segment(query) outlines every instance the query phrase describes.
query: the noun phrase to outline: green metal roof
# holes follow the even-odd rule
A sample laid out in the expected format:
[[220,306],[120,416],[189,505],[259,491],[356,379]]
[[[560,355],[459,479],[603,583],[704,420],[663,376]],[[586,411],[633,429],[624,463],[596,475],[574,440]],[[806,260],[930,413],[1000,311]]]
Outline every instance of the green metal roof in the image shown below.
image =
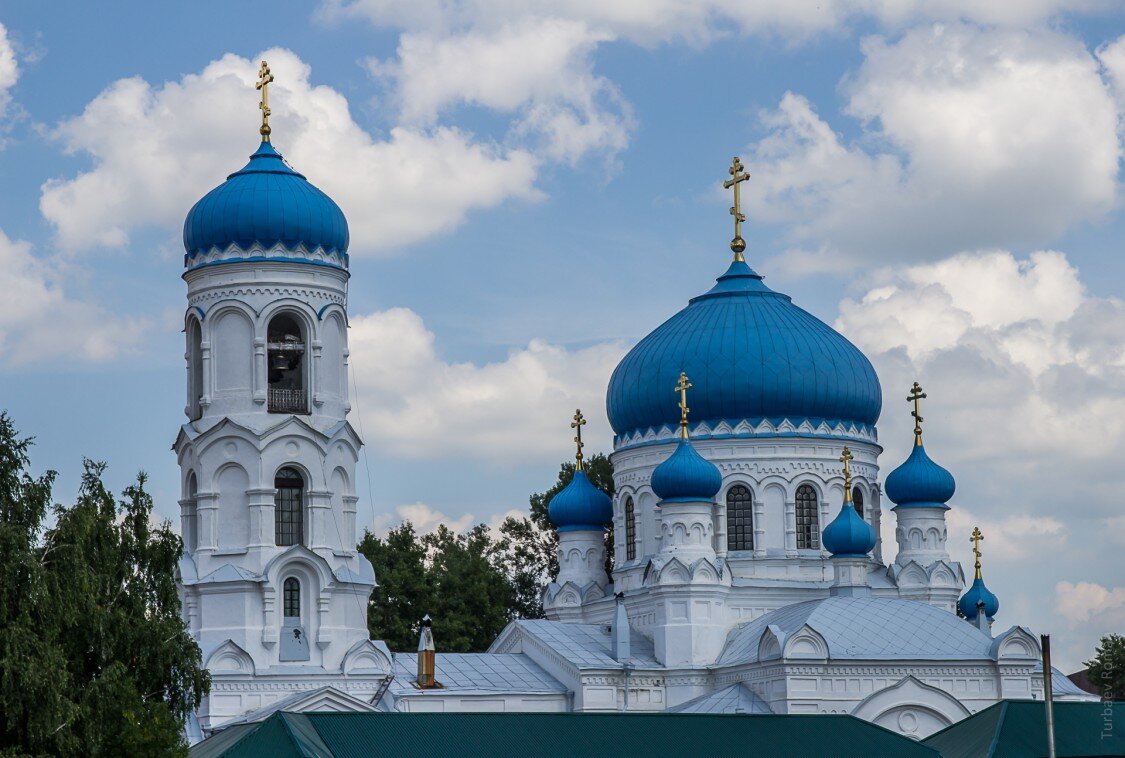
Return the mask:
[[[938,750],[944,758],[1025,758],[1047,756],[1047,746],[1044,701],[1002,701],[930,736],[922,743]],[[1102,703],[1082,702],[1054,702],[1056,752],[1059,757],[1125,756],[1125,729],[1122,725],[1123,718],[1119,714],[1115,728],[1113,715]]]
[[733,755],[748,752],[773,756],[920,756],[936,758],[937,751],[865,721],[844,715],[556,714],[465,713],[447,714],[366,713],[278,713],[258,724],[243,724],[220,732],[190,749],[190,758],[290,758],[350,758],[354,756],[525,756],[534,755],[601,756],[611,753],[651,757],[666,755]]

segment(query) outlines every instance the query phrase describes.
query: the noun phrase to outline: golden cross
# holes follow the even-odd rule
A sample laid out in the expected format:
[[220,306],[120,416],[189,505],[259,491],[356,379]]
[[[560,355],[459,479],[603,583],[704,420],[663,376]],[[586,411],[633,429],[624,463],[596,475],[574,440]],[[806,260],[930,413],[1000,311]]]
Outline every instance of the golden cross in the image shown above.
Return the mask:
[[980,559],[982,555],[979,544],[984,538],[982,533],[979,528],[975,526],[971,536],[970,541],[974,543],[973,551],[975,558],[975,579],[982,579],[981,567],[981,563]]
[[749,172],[743,171],[744,167],[739,157],[735,156],[728,171],[732,178],[723,182],[724,189],[734,188],[734,203],[729,212],[734,217],[735,233],[730,245],[735,261],[745,261],[743,253],[747,245],[741,235],[741,223],[747,219],[740,209],[740,191],[739,184],[750,178]]
[[262,92],[259,107],[262,113],[262,123],[260,130],[263,140],[268,142],[270,140],[271,128],[269,125],[269,119],[271,112],[268,103],[268,85],[275,80],[266,61],[262,61],[259,72],[259,78],[255,88]]
[[685,440],[689,438],[688,429],[688,420],[689,408],[687,404],[687,390],[693,388],[685,372],[681,371],[679,379],[674,391],[680,394],[680,400],[678,406],[681,410],[680,433],[681,438]]
[[854,457],[849,448],[844,446],[842,454],[839,459],[843,464],[844,486],[844,504],[852,503],[852,497],[851,493],[852,485],[852,477],[850,469],[850,462]]
[[577,446],[576,459],[576,471],[583,471],[583,454],[582,450],[584,446],[581,436],[581,427],[587,423],[582,414],[581,409],[576,409],[571,426],[576,432],[574,439]]
[[926,398],[927,394],[923,391],[919,383],[915,381],[908,397],[908,402],[912,401],[914,405],[914,409],[911,414],[915,421],[915,426],[914,430],[915,438],[915,446],[922,446],[922,433],[921,424],[924,419],[920,414],[920,399]]

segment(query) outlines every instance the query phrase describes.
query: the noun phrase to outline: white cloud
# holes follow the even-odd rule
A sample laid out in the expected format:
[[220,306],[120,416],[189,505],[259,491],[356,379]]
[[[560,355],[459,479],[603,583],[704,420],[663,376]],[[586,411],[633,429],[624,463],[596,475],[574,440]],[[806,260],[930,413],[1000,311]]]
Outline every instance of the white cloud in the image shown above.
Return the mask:
[[[1087,292],[1077,271],[1061,253],[1044,251],[1020,260],[1007,251],[985,251],[873,274],[869,290],[860,298],[842,301],[836,326],[871,358],[883,384],[885,405],[879,424],[885,474],[898,465],[908,452],[911,438],[907,388],[917,378],[929,394],[922,408],[927,449],[933,458],[952,471],[959,485],[947,516],[950,553],[971,572],[968,537],[974,525],[984,531],[984,577],[1001,602],[1002,624],[1018,623],[1058,635],[1060,665],[1070,670],[1091,653],[1099,635],[1121,627],[1121,610],[1079,623],[1044,590],[1062,579],[1076,586],[1120,574],[1120,537],[1111,529],[1119,519],[1120,452],[1125,446],[1125,307],[1121,299],[1096,297]],[[886,544],[893,555],[893,517]],[[1093,596],[1084,589],[1068,602]]]
[[864,63],[842,86],[849,97],[846,113],[859,119],[865,132],[861,141],[849,144],[799,95],[787,93],[776,110],[762,116],[769,133],[752,147],[755,179],[747,186],[753,212],[762,219],[791,224],[792,242],[805,252],[801,263],[831,269],[859,260],[930,257],[961,249],[1046,242],[1076,223],[1097,218],[1114,207],[1120,148],[1117,105],[1094,56],[1075,39],[1055,32],[994,29],[939,24],[909,31],[895,43],[876,36],[863,41]]
[[395,127],[384,140],[374,139],[352,119],[346,98],[331,87],[310,83],[310,67],[289,50],[271,49],[252,61],[228,53],[199,72],[156,87],[137,77],[115,81],[87,106],[82,114],[60,124],[54,132],[68,152],[91,155],[94,167],[73,177],[48,181],[42,188],[41,212],[56,227],[58,242],[66,249],[124,245],[134,229],[151,225],[178,230],[189,207],[228,174],[244,164],[257,139],[257,59],[268,59],[277,80],[271,88],[273,140],[289,161],[338,202],[350,220],[353,253],[390,250],[456,227],[471,210],[493,207],[511,198],[536,199],[537,161],[525,150],[499,148],[453,127]]
[[61,358],[69,361],[105,361],[127,350],[137,341],[145,326],[142,321],[120,317],[87,300],[74,298],[63,286],[71,278],[67,269],[61,268],[54,262],[36,257],[29,243],[10,239],[0,230],[0,270],[4,271],[3,295],[0,299],[0,366],[14,367]]
[[858,21],[871,19],[892,29],[925,20],[970,21],[983,24],[1020,26],[1039,23],[1067,13],[1080,13],[1107,7],[1107,0],[995,0],[985,3],[968,0],[765,0],[750,3],[743,0],[619,0],[610,3],[597,0],[324,0],[321,14],[328,19],[365,18],[376,26],[444,31],[468,28],[497,28],[518,18],[556,18],[581,21],[643,45],[669,42],[685,42],[697,45],[734,34],[776,36],[789,40],[801,41],[818,34],[845,31]]
[[474,105],[513,115],[512,137],[533,136],[549,158],[572,163],[591,151],[614,153],[626,147],[632,124],[631,110],[608,80],[593,74],[592,54],[599,43],[611,39],[610,35],[593,31],[583,22],[546,19],[525,21],[486,32],[473,31],[447,37],[427,32],[402,34],[396,60],[371,64],[374,73],[393,82],[404,122],[432,124],[442,112],[458,105]]
[[505,360],[488,364],[450,363],[441,359],[434,344],[434,337],[417,314],[403,307],[352,318],[349,340],[352,364],[366,427],[380,430],[367,441],[378,449],[409,457],[459,456],[481,459],[501,465],[531,461],[557,461],[570,447],[569,421],[576,408],[584,408],[590,421],[586,435],[595,448],[607,446],[612,434],[601,412],[606,379],[624,352],[624,345],[610,342],[572,350],[536,339],[523,348],[512,350]]
[[[1035,460],[1068,466],[1068,471],[1101,470],[1096,481],[1104,481],[1114,451],[1125,445],[1125,346],[1119,338],[1125,331],[1125,301],[1086,294],[1077,272],[1060,252],[1036,252],[1024,261],[1003,250],[955,256],[931,265],[917,265],[889,275],[858,300],[843,300],[836,326],[873,358],[885,386],[906,388],[915,377],[928,378],[941,402],[941,429],[959,430],[954,454],[965,461],[1004,460],[1018,469]],[[905,413],[884,414],[884,423],[906,425]]]
[[[380,537],[385,537],[390,530],[407,521],[412,524],[417,534],[427,534],[436,531],[440,524],[457,533],[464,531],[481,522],[470,512],[457,517],[453,517],[425,503],[417,502],[412,504],[396,506],[393,513],[383,513],[376,516],[371,528],[372,533]],[[526,517],[526,512],[509,510],[505,512],[492,515],[485,523],[488,528],[495,532],[507,517]]]
[[1125,587],[1108,588],[1097,583],[1087,582],[1074,583],[1063,581],[1056,583],[1055,600],[1059,612],[1074,626],[1090,623],[1095,620],[1105,620],[1114,619],[1112,628],[1120,629],[1125,627]]
[[18,81],[20,72],[15,52],[8,36],[7,30],[3,23],[0,23],[0,117],[4,116],[11,99],[10,91]]

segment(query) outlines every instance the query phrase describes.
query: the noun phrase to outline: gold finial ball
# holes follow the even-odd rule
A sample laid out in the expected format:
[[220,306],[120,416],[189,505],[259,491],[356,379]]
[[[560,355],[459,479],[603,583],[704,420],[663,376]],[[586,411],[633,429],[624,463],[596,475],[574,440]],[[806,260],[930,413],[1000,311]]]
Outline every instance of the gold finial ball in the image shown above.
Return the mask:
[[730,244],[731,250],[735,253],[740,253],[744,252],[746,248],[746,244],[744,240],[741,236],[734,237]]
[[260,128],[260,134],[264,137],[269,137],[271,133],[271,127],[267,124],[263,124]]

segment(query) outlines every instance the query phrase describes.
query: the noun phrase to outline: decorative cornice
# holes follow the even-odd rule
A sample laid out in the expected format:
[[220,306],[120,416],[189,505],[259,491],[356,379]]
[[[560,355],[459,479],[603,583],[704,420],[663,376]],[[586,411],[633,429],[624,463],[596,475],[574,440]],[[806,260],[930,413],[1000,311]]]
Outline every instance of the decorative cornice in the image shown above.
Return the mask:
[[348,267],[348,255],[335,250],[328,250],[320,246],[311,250],[303,244],[290,248],[281,244],[266,248],[256,243],[245,250],[233,242],[225,249],[214,247],[205,252],[197,252],[185,254],[184,261],[186,269],[190,271],[207,266],[225,263],[245,261],[272,261],[305,263],[335,267],[346,271]]
[[[806,418],[795,422],[787,418],[776,421],[768,419],[755,419],[704,421],[696,423],[690,430],[692,441],[758,438],[805,438],[809,437],[868,442],[877,445],[877,434],[874,428],[866,425],[839,421],[830,424],[823,420],[815,424]],[[679,433],[678,427],[666,424],[657,429],[637,430],[614,436],[614,451],[621,451],[675,440]]]

